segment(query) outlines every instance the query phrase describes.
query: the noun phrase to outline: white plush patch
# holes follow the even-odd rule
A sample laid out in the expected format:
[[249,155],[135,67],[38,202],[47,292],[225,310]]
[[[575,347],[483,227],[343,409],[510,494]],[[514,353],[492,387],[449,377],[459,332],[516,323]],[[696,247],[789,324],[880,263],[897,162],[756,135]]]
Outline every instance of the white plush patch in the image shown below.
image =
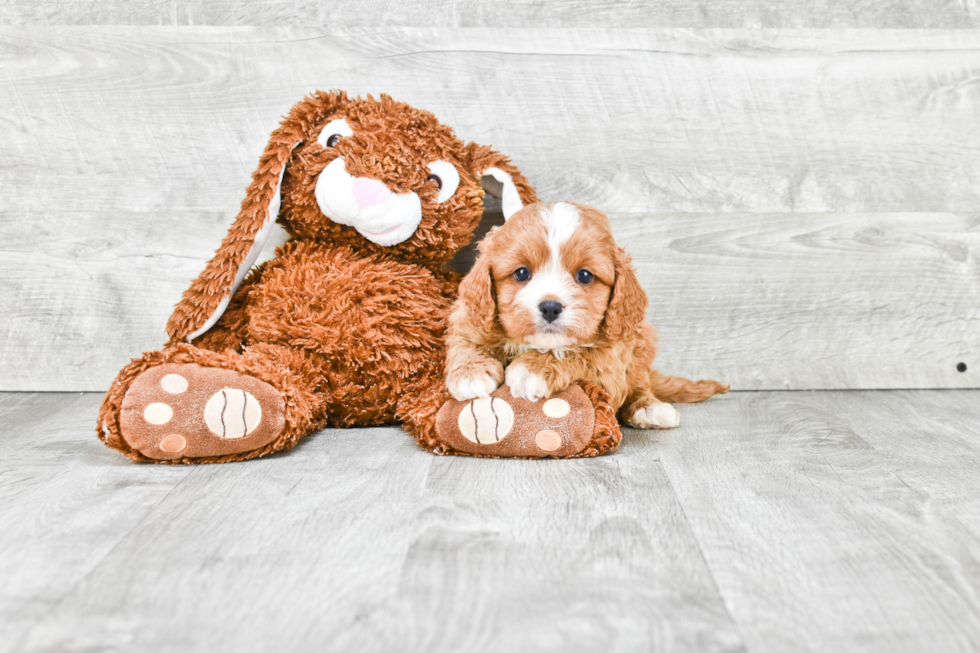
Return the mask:
[[466,378],[456,382],[450,381],[447,382],[447,387],[451,395],[459,401],[466,401],[478,398],[489,397],[499,386],[496,380],[488,374],[484,373],[482,378]]
[[212,395],[204,409],[204,421],[211,432],[220,437],[233,439],[243,437],[253,432],[261,424],[262,414],[261,406],[251,393],[237,388],[226,388]]
[[671,404],[663,403],[657,403],[639,410],[635,412],[628,421],[629,425],[639,428],[647,429],[651,428],[660,429],[674,428],[680,425],[680,417],[678,412]]
[[455,193],[458,188],[460,180],[459,174],[455,166],[445,161],[438,160],[427,165],[431,173],[440,178],[442,184],[437,197],[437,202],[442,203],[451,198]]
[[522,201],[514,183],[510,175],[502,169],[493,167],[483,171],[482,176],[488,176],[492,177],[503,186],[501,196],[502,206],[502,210],[505,220],[509,218],[523,207]]
[[[580,316],[580,309],[574,301],[578,288],[570,272],[564,268],[561,259],[561,247],[572,237],[580,222],[579,210],[571,204],[559,202],[550,209],[542,209],[539,216],[545,227],[550,256],[545,266],[532,272],[532,279],[515,295],[515,301],[536,318],[535,333],[527,338],[527,344],[539,349],[548,350],[570,347],[576,344],[565,332]],[[564,310],[554,322],[549,323],[540,315],[539,304],[546,299],[560,301]]]
[[145,407],[143,414],[144,420],[150,424],[159,425],[165,424],[170,421],[173,416],[173,410],[167,403],[152,403]]
[[498,442],[508,435],[514,424],[514,416],[513,409],[503,400],[499,398],[480,398],[471,402],[463,408],[458,419],[458,426],[462,434],[471,441],[480,444],[489,444]]
[[171,394],[180,394],[186,391],[188,387],[188,382],[186,378],[178,374],[171,373],[164,376],[160,382],[161,387],[167,392]]
[[354,178],[346,172],[344,158],[340,157],[330,163],[319,175],[315,189],[315,196],[321,211],[334,222],[353,227],[368,240],[382,246],[392,246],[405,241],[414,234],[422,218],[421,201],[416,193],[395,193],[385,188],[386,192],[365,193],[361,192],[355,193],[355,182],[360,186],[380,182],[367,178]]
[[568,402],[559,398],[555,398],[547,400],[542,407],[542,410],[546,416],[557,419],[564,417],[570,412],[570,406]]
[[342,119],[336,119],[325,125],[323,129],[318,137],[317,141],[322,147],[327,147],[327,142],[331,136],[336,135],[342,137],[352,136],[353,132],[346,120]]
[[512,395],[516,398],[523,398],[535,402],[550,395],[544,378],[532,372],[523,364],[518,363],[509,365],[505,373],[505,382],[509,387]]
[[[232,297],[260,255],[277,219],[281,203],[281,187],[286,165],[285,164],[279,174],[275,191],[270,201],[264,223],[254,236],[252,245],[247,256],[239,268],[228,294],[219,304],[209,319],[198,329],[187,336],[186,341],[190,342],[206,332],[220,319],[230,302]],[[292,146],[291,150],[296,148],[301,142],[301,140]]]

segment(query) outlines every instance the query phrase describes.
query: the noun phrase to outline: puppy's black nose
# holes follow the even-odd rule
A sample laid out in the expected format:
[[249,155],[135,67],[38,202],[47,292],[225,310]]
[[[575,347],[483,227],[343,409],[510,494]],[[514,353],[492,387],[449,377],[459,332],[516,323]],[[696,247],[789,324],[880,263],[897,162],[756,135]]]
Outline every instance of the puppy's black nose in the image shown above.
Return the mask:
[[547,322],[551,323],[555,321],[563,310],[563,307],[561,303],[556,301],[544,301],[539,304],[540,312]]

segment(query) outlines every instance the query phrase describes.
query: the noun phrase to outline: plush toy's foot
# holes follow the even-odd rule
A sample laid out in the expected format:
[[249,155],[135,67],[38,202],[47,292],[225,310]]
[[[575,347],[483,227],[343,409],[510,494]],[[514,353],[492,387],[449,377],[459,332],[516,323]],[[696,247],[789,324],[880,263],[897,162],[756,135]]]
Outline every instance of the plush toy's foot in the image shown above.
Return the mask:
[[122,437],[130,447],[150,460],[169,460],[229,456],[254,451],[271,443],[282,434],[285,424],[285,403],[279,392],[269,384],[236,371],[190,364],[166,363],[148,369],[135,378],[126,393],[121,406],[119,425]]
[[573,385],[553,397],[535,402],[514,398],[507,386],[502,386],[489,397],[463,402],[451,400],[442,405],[436,417],[436,433],[439,440],[453,452],[482,456],[527,458],[550,457],[560,458],[594,456],[616,448],[620,438],[617,422],[603,391],[596,386]]

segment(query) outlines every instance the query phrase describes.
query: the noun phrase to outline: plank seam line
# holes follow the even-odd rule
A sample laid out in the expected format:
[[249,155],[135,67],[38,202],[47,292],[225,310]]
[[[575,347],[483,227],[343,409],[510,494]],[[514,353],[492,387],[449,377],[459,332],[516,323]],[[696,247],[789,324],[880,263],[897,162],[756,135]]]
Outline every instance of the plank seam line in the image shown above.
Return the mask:
[[[748,644],[741,630],[739,623],[734,617],[726,597],[717,582],[714,571],[705,556],[700,541],[689,520],[679,494],[668,471],[667,464],[661,456],[659,463],[676,502],[682,518],[696,545],[697,552],[710,576],[711,583],[721,601],[727,615],[738,636],[744,651],[748,651]],[[619,464],[617,460],[617,469]]]

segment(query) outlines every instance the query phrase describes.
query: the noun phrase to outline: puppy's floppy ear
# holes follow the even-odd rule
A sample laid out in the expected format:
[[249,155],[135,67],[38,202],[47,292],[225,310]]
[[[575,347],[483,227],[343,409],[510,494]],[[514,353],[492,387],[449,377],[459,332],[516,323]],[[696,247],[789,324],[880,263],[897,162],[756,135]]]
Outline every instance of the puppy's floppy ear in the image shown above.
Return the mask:
[[473,267],[462,280],[460,284],[458,301],[464,307],[471,322],[485,333],[491,332],[494,326],[497,309],[493,288],[493,282],[490,258],[485,250],[477,257]]
[[502,200],[502,207],[504,216],[507,220],[524,206],[537,202],[536,192],[518,168],[505,156],[486,146],[470,143],[467,147],[467,167],[481,182],[486,192]]
[[617,248],[615,258],[615,280],[611,298],[605,314],[603,327],[606,337],[614,341],[634,335],[640,328],[645,318],[648,299],[639,282],[629,257],[622,248]]
[[185,292],[168,321],[167,331],[172,341],[191,341],[211,328],[221,317],[238,287],[259,256],[277,218],[281,202],[280,189],[285,171],[293,151],[306,137],[307,130],[325,115],[338,109],[348,101],[344,92],[314,94],[294,106],[279,128],[273,132],[254,173],[239,213],[213,258],[209,261],[204,270]]

